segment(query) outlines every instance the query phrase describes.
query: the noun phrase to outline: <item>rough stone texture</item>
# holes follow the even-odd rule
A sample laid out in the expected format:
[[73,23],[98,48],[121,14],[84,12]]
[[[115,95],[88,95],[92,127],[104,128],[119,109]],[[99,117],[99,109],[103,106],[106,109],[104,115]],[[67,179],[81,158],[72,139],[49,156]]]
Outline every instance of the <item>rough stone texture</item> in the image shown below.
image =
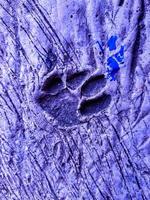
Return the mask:
[[[0,200],[113,200],[150,200],[150,195],[150,75],[150,0],[13,0],[0,0]],[[117,50],[121,45],[125,45],[125,60],[123,65],[117,73],[116,81],[110,81],[105,78],[107,59],[110,53],[106,46],[108,39],[113,35],[118,35]],[[99,52],[98,46],[95,45],[96,41],[102,41],[105,52]]]

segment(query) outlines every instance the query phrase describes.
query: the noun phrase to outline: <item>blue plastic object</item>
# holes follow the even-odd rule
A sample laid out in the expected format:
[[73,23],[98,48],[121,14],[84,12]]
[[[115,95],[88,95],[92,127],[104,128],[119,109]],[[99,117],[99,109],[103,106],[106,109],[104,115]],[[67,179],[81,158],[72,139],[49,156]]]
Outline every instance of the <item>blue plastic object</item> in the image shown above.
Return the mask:
[[108,64],[113,71],[118,71],[119,69],[119,65],[116,60],[112,57],[109,57],[107,60],[107,66]]
[[110,51],[116,50],[116,44],[117,36],[111,36],[107,43],[107,47],[108,46]]
[[107,65],[109,66],[107,70],[107,75],[108,73],[107,78],[109,78],[111,80],[115,80],[116,78],[115,79],[115,75],[119,70],[120,68],[118,63],[117,62],[113,57],[109,57],[107,60]]
[[[121,69],[120,68],[119,64],[123,64],[124,62],[124,47],[123,44],[120,48],[120,50],[115,53],[108,58],[107,61],[107,78],[111,80],[112,82],[112,80],[116,80],[116,76],[117,72]],[[116,35],[112,35],[109,39],[107,43],[108,49],[109,47],[109,51],[112,51],[117,49],[116,46],[116,42],[118,38]],[[103,50],[102,45],[97,41],[98,44],[100,49],[101,49],[102,52]]]

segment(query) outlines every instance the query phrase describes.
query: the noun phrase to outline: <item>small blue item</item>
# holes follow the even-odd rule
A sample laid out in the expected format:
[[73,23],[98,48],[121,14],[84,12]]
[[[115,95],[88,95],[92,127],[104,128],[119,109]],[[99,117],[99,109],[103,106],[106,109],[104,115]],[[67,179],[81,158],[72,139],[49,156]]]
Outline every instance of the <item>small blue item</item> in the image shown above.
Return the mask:
[[119,71],[120,67],[119,69],[119,64],[117,62],[113,57],[109,57],[107,60],[107,65],[109,66],[107,70],[107,79],[108,77],[111,81],[114,80],[115,80],[115,74]]
[[108,46],[110,51],[116,50],[116,44],[117,36],[111,36],[107,43],[107,47]]
[[119,52],[115,54],[115,57],[118,62],[122,64],[124,63],[124,46],[121,46],[121,47]]
[[111,70],[117,72],[120,68],[119,69],[119,64],[117,62],[113,57],[109,57],[107,60],[107,65],[110,66]]

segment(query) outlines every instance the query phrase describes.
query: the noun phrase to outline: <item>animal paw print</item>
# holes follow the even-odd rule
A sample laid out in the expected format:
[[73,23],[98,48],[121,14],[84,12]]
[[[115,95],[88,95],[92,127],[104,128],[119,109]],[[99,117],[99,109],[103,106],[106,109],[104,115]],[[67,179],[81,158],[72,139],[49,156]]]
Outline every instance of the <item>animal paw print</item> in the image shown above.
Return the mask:
[[104,74],[90,76],[88,71],[84,70],[79,72],[73,73],[69,73],[65,76],[61,74],[54,73],[49,76],[45,81],[41,89],[41,94],[38,100],[38,102],[43,109],[53,117],[58,125],[62,127],[68,127],[72,126],[77,125],[82,121],[90,116],[97,114],[108,107],[111,101],[111,96],[103,92],[102,91],[106,84],[106,80]]

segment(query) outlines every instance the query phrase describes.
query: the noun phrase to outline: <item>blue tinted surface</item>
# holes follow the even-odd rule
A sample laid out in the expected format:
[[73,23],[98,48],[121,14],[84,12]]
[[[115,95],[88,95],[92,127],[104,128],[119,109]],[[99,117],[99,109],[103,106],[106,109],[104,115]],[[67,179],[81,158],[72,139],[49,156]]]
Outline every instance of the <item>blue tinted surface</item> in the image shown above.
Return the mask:
[[108,46],[110,51],[115,50],[116,50],[116,44],[117,36],[111,36],[107,43]]

